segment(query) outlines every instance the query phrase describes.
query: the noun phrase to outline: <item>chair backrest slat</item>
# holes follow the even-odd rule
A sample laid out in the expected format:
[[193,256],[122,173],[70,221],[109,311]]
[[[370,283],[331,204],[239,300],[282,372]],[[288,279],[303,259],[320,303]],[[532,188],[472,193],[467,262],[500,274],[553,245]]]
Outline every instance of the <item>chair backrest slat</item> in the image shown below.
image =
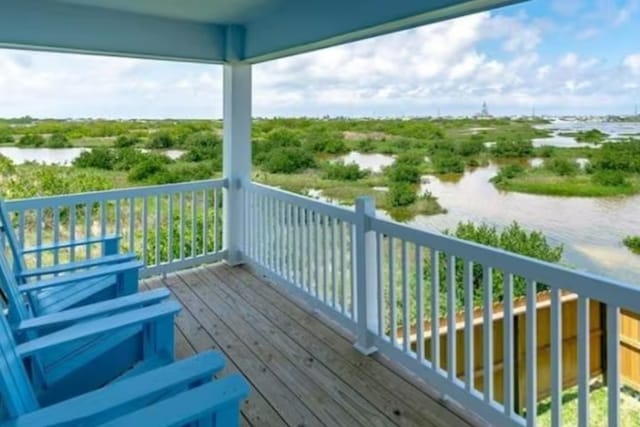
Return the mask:
[[4,316],[0,314],[0,400],[4,417],[14,418],[18,416],[38,409],[39,405],[33,390],[26,371],[22,361],[16,350],[16,344],[12,334],[11,328]]
[[14,229],[4,200],[0,198],[0,235],[2,235],[7,242],[10,250],[17,273],[24,272],[26,268],[21,248],[24,242],[19,242]]
[[7,297],[8,313],[8,319],[11,324],[16,324],[21,321],[32,317],[27,307],[26,302],[18,288],[18,284],[8,264],[7,259],[4,254],[0,252],[0,285]]

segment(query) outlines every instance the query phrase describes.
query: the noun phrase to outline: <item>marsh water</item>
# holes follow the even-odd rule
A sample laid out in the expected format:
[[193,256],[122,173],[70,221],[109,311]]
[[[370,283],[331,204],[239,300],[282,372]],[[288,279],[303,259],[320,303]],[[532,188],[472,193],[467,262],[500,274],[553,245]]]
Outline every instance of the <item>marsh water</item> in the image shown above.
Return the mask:
[[[22,164],[28,162],[35,162],[53,165],[70,165],[82,152],[90,150],[90,148],[62,148],[58,149],[40,148],[25,148],[19,147],[5,146],[0,148],[0,153],[10,159],[16,164]],[[176,159],[182,155],[185,151],[177,150],[164,150],[163,153],[172,159]]]
[[[489,181],[498,172],[498,165],[492,164],[462,174],[447,177],[425,176],[420,190],[431,192],[447,210],[446,214],[431,216],[418,216],[409,223],[419,228],[439,231],[455,228],[460,221],[484,222],[502,228],[516,221],[528,229],[542,231],[552,243],[564,245],[563,264],[577,269],[599,274],[640,285],[640,256],[632,253],[622,243],[622,239],[629,234],[640,234],[640,195],[624,197],[590,198],[543,196],[499,191]],[[640,132],[640,123],[629,123],[568,122],[544,125],[554,133],[551,138],[536,140],[535,145],[553,145],[567,147],[580,145],[573,138],[561,136],[557,133],[597,128],[615,138]],[[361,167],[376,171],[394,160],[390,157],[382,158],[378,155],[351,153],[344,160],[358,163]],[[541,166],[543,159],[529,159],[532,166]],[[578,159],[582,167],[588,160]]]

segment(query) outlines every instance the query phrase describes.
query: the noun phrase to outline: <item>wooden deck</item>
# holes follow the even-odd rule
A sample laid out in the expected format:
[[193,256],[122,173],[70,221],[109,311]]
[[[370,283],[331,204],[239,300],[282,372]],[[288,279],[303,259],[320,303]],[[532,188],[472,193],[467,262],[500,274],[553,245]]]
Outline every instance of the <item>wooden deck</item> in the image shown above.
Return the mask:
[[301,302],[292,300],[273,285],[244,268],[217,264],[172,274],[165,279],[156,278],[143,281],[145,287],[167,286],[183,307],[176,324],[177,356],[182,359],[196,352],[212,348],[221,350],[227,359],[226,372],[238,371],[246,377],[251,386],[251,395],[242,408],[244,426],[435,426],[442,427],[465,426],[470,425],[441,402],[433,399],[416,380],[393,369],[391,362],[378,357],[366,357],[353,350],[352,341],[307,309]]

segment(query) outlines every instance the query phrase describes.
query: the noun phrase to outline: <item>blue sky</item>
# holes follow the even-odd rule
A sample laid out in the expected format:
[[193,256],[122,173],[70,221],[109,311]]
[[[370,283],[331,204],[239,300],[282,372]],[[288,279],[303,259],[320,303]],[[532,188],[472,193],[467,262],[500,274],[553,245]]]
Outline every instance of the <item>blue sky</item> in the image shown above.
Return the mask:
[[[263,116],[391,116],[414,115],[464,115],[478,111],[485,100],[493,114],[528,114],[534,107],[539,114],[629,114],[640,101],[640,0],[534,0],[527,3],[330,49],[258,65],[254,68],[254,115]],[[194,118],[221,117],[221,67],[217,66],[77,55],[0,50],[0,116],[146,118]]]

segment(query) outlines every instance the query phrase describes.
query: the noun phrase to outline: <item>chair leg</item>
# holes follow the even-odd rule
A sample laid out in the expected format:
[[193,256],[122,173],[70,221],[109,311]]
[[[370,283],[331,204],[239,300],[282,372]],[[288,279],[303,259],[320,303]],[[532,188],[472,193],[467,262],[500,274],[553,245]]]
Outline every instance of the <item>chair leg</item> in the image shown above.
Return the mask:
[[116,293],[117,296],[125,296],[134,294],[138,292],[139,273],[137,269],[132,269],[121,273],[117,275],[116,284],[117,288]]

